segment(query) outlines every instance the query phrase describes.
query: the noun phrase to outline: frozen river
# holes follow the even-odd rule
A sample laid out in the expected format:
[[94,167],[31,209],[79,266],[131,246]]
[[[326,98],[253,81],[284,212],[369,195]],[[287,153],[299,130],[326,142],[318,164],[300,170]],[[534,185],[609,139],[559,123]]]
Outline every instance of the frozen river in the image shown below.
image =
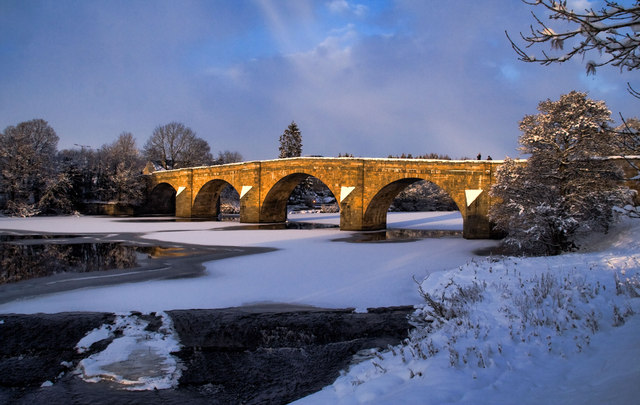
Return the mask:
[[[371,307],[418,304],[421,300],[413,279],[421,280],[430,272],[452,268],[470,261],[477,251],[495,246],[496,241],[480,240],[466,240],[449,232],[445,236],[414,240],[361,243],[348,243],[349,237],[355,234],[334,228],[300,229],[256,229],[237,228],[239,223],[208,221],[171,221],[102,217],[44,217],[40,218],[0,218],[0,231],[4,234],[17,232],[71,234],[101,234],[116,238],[120,235],[135,234],[147,240],[204,246],[276,248],[270,252],[210,261],[204,263],[206,270],[198,277],[132,282],[100,287],[92,287],[14,300],[0,305],[0,312],[33,313],[39,312],[84,311],[126,312],[134,310],[146,312],[176,309],[219,308],[266,303],[282,303],[333,308],[354,308],[361,310]],[[389,213],[388,229],[438,230],[459,231],[462,227],[462,220],[458,212],[426,212],[422,213]],[[338,225],[339,214],[290,214],[290,221]]]

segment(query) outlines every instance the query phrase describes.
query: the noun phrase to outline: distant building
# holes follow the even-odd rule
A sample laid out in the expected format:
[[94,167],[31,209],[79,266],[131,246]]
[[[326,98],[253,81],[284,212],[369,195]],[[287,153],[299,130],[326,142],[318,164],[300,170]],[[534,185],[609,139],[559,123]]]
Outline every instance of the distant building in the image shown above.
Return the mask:
[[146,175],[155,172],[167,170],[161,165],[161,163],[157,161],[148,161],[143,170],[143,174],[145,174]]

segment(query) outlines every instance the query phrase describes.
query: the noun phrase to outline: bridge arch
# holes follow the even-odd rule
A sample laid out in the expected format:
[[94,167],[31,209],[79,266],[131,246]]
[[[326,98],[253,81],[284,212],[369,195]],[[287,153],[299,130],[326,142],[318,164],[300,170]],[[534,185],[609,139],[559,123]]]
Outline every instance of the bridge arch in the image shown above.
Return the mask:
[[278,180],[269,190],[261,204],[260,213],[260,222],[283,222],[287,220],[287,206],[290,196],[296,187],[310,177],[316,179],[326,186],[335,197],[335,191],[321,179],[310,174],[299,172],[286,175]]
[[406,188],[415,183],[422,181],[427,181],[435,185],[449,195],[461,213],[464,206],[461,206],[461,201],[457,201],[454,195],[445,188],[428,179],[416,177],[409,177],[392,181],[380,188],[377,192],[371,199],[365,209],[363,217],[363,224],[365,229],[377,230],[386,228],[388,211],[395,198]]
[[149,211],[152,214],[175,215],[176,211],[176,199],[177,191],[170,183],[162,182],[155,185],[149,195],[148,203]]
[[231,183],[221,179],[214,179],[206,183],[198,190],[193,203],[192,210],[192,217],[201,218],[216,218],[220,213],[220,202],[223,191],[228,187],[231,187],[237,194],[237,191]]

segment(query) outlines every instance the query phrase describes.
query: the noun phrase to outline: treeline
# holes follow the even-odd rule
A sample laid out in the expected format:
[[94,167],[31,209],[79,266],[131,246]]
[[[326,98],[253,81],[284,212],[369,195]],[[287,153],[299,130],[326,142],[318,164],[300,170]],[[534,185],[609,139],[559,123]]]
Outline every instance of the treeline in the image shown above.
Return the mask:
[[[416,159],[430,159],[447,160],[451,160],[451,156],[444,154],[430,153],[419,155],[414,155],[410,153],[408,154],[403,153],[400,155],[393,155],[391,154],[387,156],[387,158]],[[339,153],[337,157],[349,157],[353,158],[355,156],[350,153]],[[470,158],[461,158],[461,160],[466,160]]]
[[213,157],[208,143],[183,124],[174,122],[156,128],[141,150],[137,147],[135,137],[129,132],[122,132],[115,141],[95,149],[85,145],[75,145],[79,148],[57,150],[59,138],[55,131],[45,120],[35,119],[7,127],[0,135],[0,210],[7,215],[28,216],[40,214],[62,214],[84,211],[89,204],[115,203],[128,206],[139,206],[144,204],[146,183],[143,176],[143,170],[147,162],[151,162],[159,169],[174,169],[191,166],[221,164],[241,161],[242,157],[238,152],[224,151]]
[[400,155],[388,155],[388,158],[417,159],[430,159],[447,160],[451,160],[451,157],[445,154],[429,153],[426,154],[413,156],[411,153],[407,154],[403,153]]

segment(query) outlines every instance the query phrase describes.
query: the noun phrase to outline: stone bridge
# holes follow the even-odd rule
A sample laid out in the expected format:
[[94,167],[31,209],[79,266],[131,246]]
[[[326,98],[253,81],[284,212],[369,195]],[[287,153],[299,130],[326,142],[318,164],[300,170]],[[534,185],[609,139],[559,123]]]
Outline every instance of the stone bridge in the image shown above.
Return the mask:
[[285,159],[246,162],[214,166],[187,168],[150,173],[150,207],[152,212],[171,214],[181,217],[216,217],[216,209],[220,194],[227,185],[231,185],[240,195],[240,221],[246,223],[274,223],[287,221],[287,201],[294,188],[309,176],[315,177],[327,186],[338,202],[340,215],[340,229],[363,231],[385,229],[387,212],[396,195],[409,185],[417,181],[426,180],[435,184],[449,194],[459,208],[463,221],[463,235],[466,239],[495,237],[487,216],[491,201],[488,191],[495,178],[495,171],[502,161],[399,159],[302,157]]

